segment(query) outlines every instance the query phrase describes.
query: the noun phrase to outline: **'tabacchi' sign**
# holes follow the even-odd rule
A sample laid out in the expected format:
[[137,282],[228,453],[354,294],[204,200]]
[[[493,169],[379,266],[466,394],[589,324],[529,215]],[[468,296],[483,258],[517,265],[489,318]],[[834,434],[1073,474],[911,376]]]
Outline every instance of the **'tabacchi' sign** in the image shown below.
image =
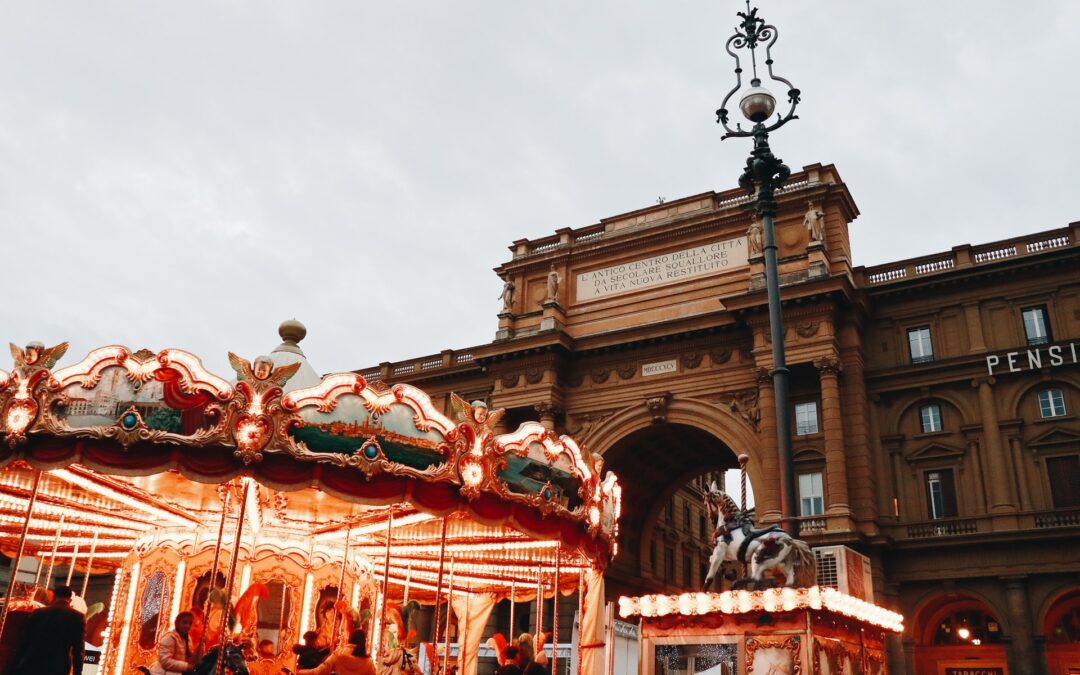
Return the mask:
[[692,248],[577,274],[576,282],[576,301],[580,302],[673,283],[722,271],[734,270],[746,266],[748,262],[745,236],[698,246]]

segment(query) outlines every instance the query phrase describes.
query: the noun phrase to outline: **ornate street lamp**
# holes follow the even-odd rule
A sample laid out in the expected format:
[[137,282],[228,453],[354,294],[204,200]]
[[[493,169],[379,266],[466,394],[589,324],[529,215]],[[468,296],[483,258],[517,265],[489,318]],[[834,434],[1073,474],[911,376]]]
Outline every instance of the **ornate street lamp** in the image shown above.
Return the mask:
[[[757,16],[757,8],[751,9],[747,0],[747,11],[737,13],[743,19],[725,45],[726,50],[735,60],[736,85],[727,93],[717,113],[717,121],[726,131],[721,140],[733,137],[753,137],[754,145],[738,184],[754,195],[754,208],[761,218],[773,362],[773,376],[777,422],[777,436],[782,484],[783,514],[787,531],[793,536],[798,536],[795,506],[795,489],[791,443],[791,417],[788,370],[785,358],[784,332],[779,285],[777,255],[773,221],[777,208],[774,193],[790,175],[790,169],[772,153],[768,141],[769,134],[796,117],[795,111],[800,99],[800,91],[792,86],[790,82],[774,73],[771,49],[778,36],[777,29]],[[764,44],[765,62],[769,78],[786,86],[790,107],[785,116],[778,115],[772,120],[777,100],[762,84],[758,73],[757,48]],[[739,123],[729,127],[728,101],[743,88],[743,69],[739,54],[741,50],[748,50],[752,72],[749,88],[743,91],[739,99],[739,110],[754,126],[745,131]]]

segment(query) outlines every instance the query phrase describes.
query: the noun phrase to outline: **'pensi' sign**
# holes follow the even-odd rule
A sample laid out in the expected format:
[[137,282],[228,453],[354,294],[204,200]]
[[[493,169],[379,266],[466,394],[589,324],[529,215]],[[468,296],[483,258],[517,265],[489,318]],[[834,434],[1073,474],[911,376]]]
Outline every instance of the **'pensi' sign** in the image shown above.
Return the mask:
[[1080,351],[1076,342],[1072,342],[1062,345],[1053,345],[1048,347],[1009,352],[1001,355],[986,355],[987,370],[990,375],[1006,372],[1014,373],[1026,370],[1037,370],[1046,367],[1051,368],[1077,364]]

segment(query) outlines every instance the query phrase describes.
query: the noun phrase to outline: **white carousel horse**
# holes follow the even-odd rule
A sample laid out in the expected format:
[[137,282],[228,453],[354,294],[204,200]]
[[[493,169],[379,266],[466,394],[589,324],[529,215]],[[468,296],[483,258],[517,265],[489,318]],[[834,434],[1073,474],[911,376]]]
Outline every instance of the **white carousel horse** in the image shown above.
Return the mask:
[[803,541],[790,536],[777,526],[754,530],[751,521],[729,496],[718,488],[714,481],[704,497],[705,508],[715,523],[711,544],[714,548],[709,560],[709,569],[704,582],[703,590],[708,591],[725,560],[743,563],[748,569],[748,578],[743,582],[751,584],[754,590],[759,589],[773,581],[769,577],[783,576],[785,586],[808,587],[816,584],[816,560],[810,547]]

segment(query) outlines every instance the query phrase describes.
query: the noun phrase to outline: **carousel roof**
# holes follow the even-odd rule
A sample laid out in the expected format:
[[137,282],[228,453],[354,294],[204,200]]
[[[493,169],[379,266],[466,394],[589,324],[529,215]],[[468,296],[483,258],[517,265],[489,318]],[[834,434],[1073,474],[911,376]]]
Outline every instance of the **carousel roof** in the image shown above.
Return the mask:
[[224,510],[233,512],[247,483],[248,556],[288,554],[325,564],[353,552],[382,577],[388,543],[394,553],[387,573],[392,584],[409,580],[414,597],[437,584],[444,527],[447,561],[453,560],[460,585],[503,593],[515,585],[524,590],[558,564],[569,573],[586,566],[603,567],[615,552],[621,488],[613,474],[602,475],[602,459],[535,422],[506,433],[499,423],[503,412],[450,395],[458,419],[452,421],[425,393],[409,385],[369,382],[355,372],[317,376],[297,344],[306,332],[298,321],[281,325],[282,344],[268,356],[249,361],[230,353],[236,384],[205,370],[197,357],[181,350],[135,351],[117,345],[95,349],[77,363],[54,369],[67,346],[12,348],[15,368],[0,375],[0,548],[11,553],[22,529],[38,468],[42,469],[38,497],[28,531],[28,552],[84,564],[92,548],[95,569],[117,566],[133,549],[164,545],[192,551],[212,544]]

